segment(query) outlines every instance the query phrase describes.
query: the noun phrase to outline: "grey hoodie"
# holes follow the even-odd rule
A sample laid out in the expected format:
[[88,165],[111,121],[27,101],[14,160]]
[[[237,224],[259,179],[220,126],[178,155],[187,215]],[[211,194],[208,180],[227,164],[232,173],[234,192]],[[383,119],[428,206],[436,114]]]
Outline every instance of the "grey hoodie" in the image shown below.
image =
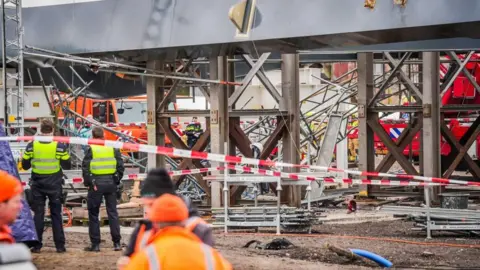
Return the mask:
[[[141,220],[137,225],[132,233],[128,244],[125,251],[125,256],[131,256],[135,251],[135,247],[137,240],[139,231],[142,226],[146,226],[146,230],[150,230],[152,227],[152,223],[147,220]],[[213,232],[211,227],[205,224],[199,224],[194,228],[193,233],[201,239],[203,243],[213,247],[214,243]],[[189,210],[189,217],[199,216],[197,209],[192,205],[190,199],[186,197],[181,196],[184,200]]]

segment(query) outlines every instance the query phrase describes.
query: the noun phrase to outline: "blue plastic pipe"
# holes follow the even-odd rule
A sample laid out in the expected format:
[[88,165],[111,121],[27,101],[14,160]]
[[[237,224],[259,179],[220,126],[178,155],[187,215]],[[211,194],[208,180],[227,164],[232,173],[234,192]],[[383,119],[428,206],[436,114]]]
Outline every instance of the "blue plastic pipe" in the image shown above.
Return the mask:
[[350,249],[353,253],[359,256],[366,258],[375,262],[381,266],[384,267],[389,268],[394,264],[388,260],[376,254],[365,250],[355,249]]

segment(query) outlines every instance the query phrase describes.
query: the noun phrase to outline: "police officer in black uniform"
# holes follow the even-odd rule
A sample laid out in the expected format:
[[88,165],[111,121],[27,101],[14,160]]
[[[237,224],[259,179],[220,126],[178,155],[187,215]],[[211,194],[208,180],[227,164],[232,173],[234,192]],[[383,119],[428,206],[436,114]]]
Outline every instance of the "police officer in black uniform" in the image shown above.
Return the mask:
[[[106,209],[109,221],[111,237],[114,244],[114,251],[122,251],[119,219],[117,209],[117,189],[121,182],[124,172],[124,166],[120,151],[111,147],[95,145],[91,145],[86,150],[82,165],[82,170],[84,181],[84,185],[88,187],[87,205],[89,214],[89,233],[91,245],[85,248],[85,251],[100,252],[100,235],[99,212],[102,201],[102,197],[105,198]],[[95,126],[92,130],[92,135],[94,139],[104,139],[104,133],[102,128]]]
[[198,122],[197,117],[192,117],[192,122],[188,124],[184,132],[187,137],[187,145],[189,149],[193,148],[198,139],[203,132],[202,128],[200,123]]
[[[32,252],[39,253],[42,247],[42,237],[44,230],[44,219],[46,198],[48,197],[54,241],[57,253],[61,253],[66,252],[65,245],[65,238],[63,228],[62,211],[63,191],[62,186],[64,181],[63,176],[62,167],[66,169],[70,168],[70,156],[68,152],[68,145],[55,142],[43,142],[35,141],[28,144],[22,158],[22,167],[26,170],[32,168],[30,187],[32,188],[26,197],[34,213],[34,221],[38,237],[39,243],[32,248]],[[54,123],[48,119],[41,120],[40,130],[41,136],[53,136],[54,128]]]

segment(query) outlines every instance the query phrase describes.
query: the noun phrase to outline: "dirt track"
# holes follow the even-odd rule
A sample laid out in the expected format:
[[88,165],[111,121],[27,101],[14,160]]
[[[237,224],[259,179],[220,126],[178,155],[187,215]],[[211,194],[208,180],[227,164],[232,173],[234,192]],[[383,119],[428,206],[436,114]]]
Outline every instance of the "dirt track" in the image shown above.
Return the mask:
[[[273,251],[259,250],[252,247],[248,249],[242,248],[245,243],[254,239],[264,242],[277,237],[275,235],[263,236],[248,234],[223,236],[219,232],[216,237],[217,247],[228,260],[234,265],[235,269],[320,269],[358,269],[374,267],[374,263],[352,262],[331,252],[323,246],[327,243],[344,248],[356,248],[365,249],[379,254],[392,261],[396,268],[417,268],[450,267],[476,269],[480,268],[478,260],[480,253],[480,248],[454,247],[444,247],[436,245],[430,245],[434,242],[467,245],[480,245],[480,239],[459,238],[449,234],[435,235],[431,241],[426,241],[424,235],[410,231],[411,224],[400,221],[387,221],[383,222],[339,225],[322,225],[315,228],[313,236],[284,236],[297,246],[287,250]],[[81,251],[88,243],[88,235],[84,233],[67,233],[67,254],[56,254],[52,248],[45,248],[41,254],[34,254],[34,261],[39,269],[115,269],[115,263],[120,254],[111,249],[112,245],[108,233],[102,236],[106,241],[102,244],[103,251],[97,255]],[[396,243],[380,239],[353,239],[352,235],[359,236],[392,238],[398,240],[416,241],[424,245],[406,243]],[[45,246],[49,247],[53,246],[50,232],[46,232]]]

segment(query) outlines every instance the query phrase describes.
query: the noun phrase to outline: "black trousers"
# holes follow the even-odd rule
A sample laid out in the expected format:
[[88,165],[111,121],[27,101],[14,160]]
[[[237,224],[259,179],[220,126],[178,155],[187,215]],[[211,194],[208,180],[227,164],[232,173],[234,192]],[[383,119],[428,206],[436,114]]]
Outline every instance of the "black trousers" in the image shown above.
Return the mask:
[[43,244],[42,239],[45,225],[44,220],[46,199],[48,196],[51,220],[53,233],[53,237],[56,249],[65,248],[65,237],[63,227],[61,195],[62,197],[62,188],[57,188],[53,190],[46,190],[34,187],[33,185],[31,189],[33,200],[33,205],[32,209],[34,213],[34,221],[38,237],[39,245],[35,248],[42,248]]
[[121,239],[120,230],[119,219],[117,209],[117,203],[116,192],[110,189],[106,191],[101,188],[100,187],[97,191],[89,189],[88,193],[87,202],[89,217],[89,234],[90,240],[92,244],[100,244],[101,239],[99,219],[99,213],[102,200],[103,196],[105,199],[106,208],[109,221],[110,231],[113,243],[120,243]]

